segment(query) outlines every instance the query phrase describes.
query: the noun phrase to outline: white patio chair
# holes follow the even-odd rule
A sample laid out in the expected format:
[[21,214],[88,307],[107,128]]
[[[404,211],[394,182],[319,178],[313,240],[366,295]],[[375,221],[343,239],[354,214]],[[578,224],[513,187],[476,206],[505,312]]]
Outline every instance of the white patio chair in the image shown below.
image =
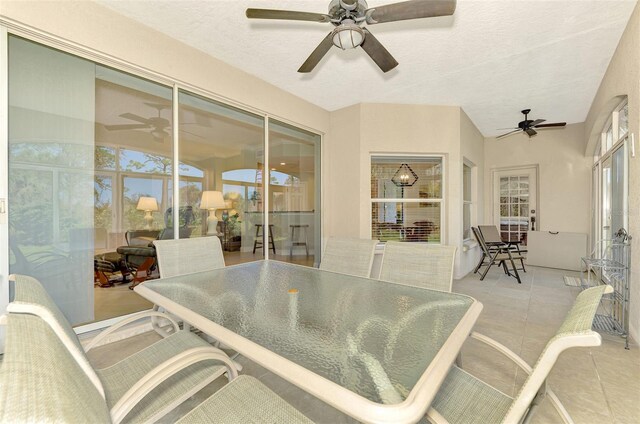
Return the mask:
[[[108,391],[106,400],[100,386],[96,387],[56,332],[50,325],[38,316],[11,313],[1,318],[6,327],[6,341],[4,355],[0,368],[0,422],[13,423],[120,423],[130,405],[122,404],[120,409],[109,408],[110,402]],[[245,375],[233,380],[179,420],[177,424],[206,423],[311,423],[310,420],[254,378]],[[158,381],[172,382],[171,391],[178,395],[184,387],[174,378],[184,371],[179,371],[166,381],[166,375],[172,373],[175,360],[167,360],[160,365],[155,372],[142,379],[122,396],[131,401],[142,399],[138,406],[156,397]],[[154,422],[141,416],[136,416],[135,421]],[[192,355],[194,363],[197,355]]]
[[161,278],[165,278],[223,268],[225,265],[221,243],[218,237],[213,236],[211,237],[201,237],[172,240],[157,240],[153,242],[156,249],[156,253],[159,270]]
[[370,277],[371,270],[373,262],[375,248],[378,242],[377,240],[340,238],[330,237],[327,241],[320,265],[318,269],[362,277]]
[[407,242],[386,242],[379,279],[408,285],[450,292],[452,287],[453,271],[456,247],[452,246],[413,243]]
[[[188,331],[180,331],[178,325],[171,317],[156,311],[143,311],[124,319],[101,332],[84,349],[72,327],[39,282],[30,276],[12,275],[9,280],[15,282],[15,299],[7,306],[7,311],[14,314],[30,314],[40,317],[48,323],[99,392],[103,394],[116,422],[142,422],[157,420],[198,391],[226,372],[229,379],[235,379],[237,366],[226,354]],[[132,322],[149,317],[162,317],[168,320],[173,328],[172,334],[164,330],[165,338],[107,368],[95,370],[90,364],[86,353],[119,328]],[[137,389],[143,381],[152,382],[154,389],[152,395],[147,398],[140,398]],[[158,374],[164,378],[158,380]]]
[[548,343],[532,369],[523,359],[501,344],[485,336],[474,332],[471,337],[489,345],[518,365],[528,376],[515,398],[508,396],[456,366],[452,368],[431,405],[426,417],[435,424],[448,423],[452,424],[463,423],[513,423],[528,422],[533,413],[545,396],[549,399],[565,423],[573,423],[572,419],[557,397],[546,385],[546,380],[559,355],[567,348],[599,346],[601,342],[601,335],[591,330],[593,319],[603,294],[612,292],[611,286],[602,285],[581,292],[556,334]]

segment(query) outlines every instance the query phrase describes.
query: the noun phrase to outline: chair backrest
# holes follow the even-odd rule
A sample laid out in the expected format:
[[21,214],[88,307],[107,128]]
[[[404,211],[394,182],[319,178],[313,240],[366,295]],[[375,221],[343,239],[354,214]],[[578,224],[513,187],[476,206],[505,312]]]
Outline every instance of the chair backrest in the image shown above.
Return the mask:
[[223,268],[225,265],[220,239],[214,235],[210,237],[202,237],[174,240],[160,240],[154,241],[160,276],[164,278]]
[[378,240],[362,239],[356,239],[338,238],[330,237],[327,242],[319,268],[323,270],[364,277],[369,277],[371,272],[375,250]]
[[560,353],[569,348],[578,347],[599,346],[601,342],[601,336],[592,330],[592,323],[603,294],[613,292],[612,286],[600,285],[583,291],[578,295],[574,304],[556,334],[547,344],[537,361],[531,373],[521,388],[503,421],[504,423],[519,422],[523,416],[555,364]]
[[482,250],[485,255],[491,257],[490,253],[481,232],[480,231],[477,227],[471,227],[472,231]]
[[10,275],[9,280],[14,282],[14,299],[7,307],[8,312],[16,314],[29,314],[37,316],[46,321],[80,366],[99,392],[104,393],[101,382],[93,369],[77,336],[70,323],[38,280],[32,277],[23,275]]
[[[195,220],[195,216],[192,206],[182,206],[178,208],[178,220],[179,238],[189,238],[192,231],[191,225]],[[170,240],[174,238],[173,210],[170,206],[164,213],[164,218],[165,228],[160,233],[157,238],[159,240]]]
[[478,228],[486,244],[487,243],[503,243],[500,233],[495,225],[479,225]]
[[450,292],[452,285],[456,247],[443,245],[410,243],[406,242],[386,242],[379,279],[414,286]]
[[32,423],[38,422],[65,423],[111,423],[110,413],[105,400],[49,325],[42,318],[32,315],[11,313],[5,316],[6,330],[5,349],[0,371],[0,422],[9,422]]

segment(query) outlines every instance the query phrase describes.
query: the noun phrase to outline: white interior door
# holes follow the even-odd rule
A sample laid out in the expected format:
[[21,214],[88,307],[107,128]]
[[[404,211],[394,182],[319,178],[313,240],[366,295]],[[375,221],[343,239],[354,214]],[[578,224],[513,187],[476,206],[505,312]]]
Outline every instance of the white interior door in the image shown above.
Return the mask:
[[537,167],[506,169],[498,169],[493,171],[493,217],[494,223],[500,230],[503,240],[520,241],[526,246],[527,240],[527,231],[537,230],[539,226],[539,212],[537,206]]

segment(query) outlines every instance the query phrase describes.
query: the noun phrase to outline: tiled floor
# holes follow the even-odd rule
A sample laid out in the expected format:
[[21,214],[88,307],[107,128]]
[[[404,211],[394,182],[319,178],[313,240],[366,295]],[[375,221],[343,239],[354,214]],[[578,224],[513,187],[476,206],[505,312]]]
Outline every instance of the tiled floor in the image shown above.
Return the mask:
[[[520,285],[497,269],[493,269],[482,283],[475,274],[454,282],[454,291],[467,294],[481,301],[484,308],[475,329],[495,339],[522,356],[528,363],[533,364],[549,339],[553,336],[578,292],[577,288],[564,286],[562,276],[579,274],[530,266]],[[601,348],[577,348],[563,353],[550,376],[549,383],[570,413],[577,424],[640,423],[640,358],[638,346],[633,346],[627,351],[619,338],[604,335]],[[469,340],[463,350],[463,365],[467,370],[508,394],[515,395],[524,378],[509,361],[477,342]],[[313,420],[320,423],[334,423],[353,422],[350,418],[333,409],[262,368],[241,357],[239,361],[244,365],[243,373],[254,375]],[[156,334],[145,334],[128,341],[119,342],[94,350],[92,356],[97,364],[105,365],[156,340]],[[225,383],[219,379],[162,421],[171,422]],[[532,423],[561,423],[552,406],[546,400],[533,418]]]

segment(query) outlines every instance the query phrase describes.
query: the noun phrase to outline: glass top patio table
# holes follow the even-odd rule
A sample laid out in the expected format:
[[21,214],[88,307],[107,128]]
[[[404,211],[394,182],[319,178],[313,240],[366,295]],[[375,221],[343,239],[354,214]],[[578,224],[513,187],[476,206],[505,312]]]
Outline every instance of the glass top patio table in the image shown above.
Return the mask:
[[467,296],[335,273],[281,262],[264,260],[226,267],[218,270],[144,282],[135,289],[139,294],[268,369],[357,419],[369,422],[414,422],[423,415],[438,389],[482,309],[482,304]]

